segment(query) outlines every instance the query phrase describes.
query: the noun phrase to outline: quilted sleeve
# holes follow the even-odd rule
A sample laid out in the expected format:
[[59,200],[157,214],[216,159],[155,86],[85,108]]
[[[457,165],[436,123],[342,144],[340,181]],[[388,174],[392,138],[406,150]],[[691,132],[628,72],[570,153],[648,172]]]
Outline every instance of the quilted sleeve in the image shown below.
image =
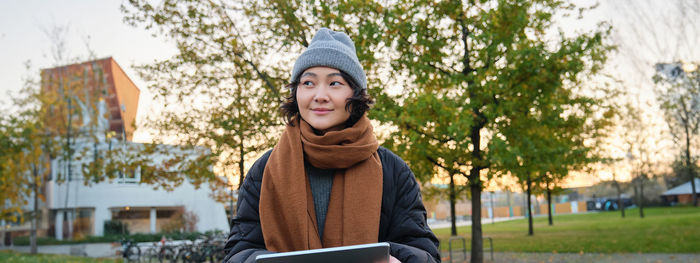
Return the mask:
[[266,250],[261,228],[259,217],[259,200],[263,171],[271,151],[269,151],[256,161],[247,174],[245,179],[239,190],[236,215],[232,221],[232,227],[225,246],[226,255],[224,262],[236,263],[243,262],[254,262],[256,255],[271,253]]
[[387,170],[392,170],[391,183],[391,197],[385,197],[393,202],[391,213],[387,216],[389,220],[388,227],[386,234],[387,240],[391,246],[391,255],[395,257],[403,263],[418,262],[439,262],[441,261],[438,249],[439,245],[439,241],[428,226],[426,220],[427,213],[423,204],[419,186],[413,173],[403,160],[399,157],[387,150],[390,158],[382,165],[390,165]]

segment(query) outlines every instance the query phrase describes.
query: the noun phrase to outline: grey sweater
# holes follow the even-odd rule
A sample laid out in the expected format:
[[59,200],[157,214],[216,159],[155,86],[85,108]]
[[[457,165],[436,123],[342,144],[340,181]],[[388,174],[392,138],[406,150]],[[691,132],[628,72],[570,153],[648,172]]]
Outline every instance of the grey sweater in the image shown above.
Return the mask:
[[327,214],[330,197],[335,170],[336,169],[321,169],[314,167],[309,163],[305,161],[305,168],[314,201],[314,205],[316,216],[318,230],[320,239],[323,240],[323,234],[326,216]]

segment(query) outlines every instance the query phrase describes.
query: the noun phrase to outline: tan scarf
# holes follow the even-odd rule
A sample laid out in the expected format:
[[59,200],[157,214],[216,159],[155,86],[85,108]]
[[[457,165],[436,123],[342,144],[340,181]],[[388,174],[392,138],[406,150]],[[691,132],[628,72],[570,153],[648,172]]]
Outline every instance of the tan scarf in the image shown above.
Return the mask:
[[[284,252],[377,242],[382,196],[382,184],[383,180],[381,162],[377,153],[378,145],[370,120],[364,115],[354,126],[338,131],[331,131],[319,136],[315,134],[308,123],[297,116],[295,126],[288,125],[270,156],[264,170],[260,197],[259,210],[263,236],[267,251]],[[319,237],[313,199],[304,167],[304,158],[315,167],[323,169],[338,169],[333,180],[324,231],[323,244]]]

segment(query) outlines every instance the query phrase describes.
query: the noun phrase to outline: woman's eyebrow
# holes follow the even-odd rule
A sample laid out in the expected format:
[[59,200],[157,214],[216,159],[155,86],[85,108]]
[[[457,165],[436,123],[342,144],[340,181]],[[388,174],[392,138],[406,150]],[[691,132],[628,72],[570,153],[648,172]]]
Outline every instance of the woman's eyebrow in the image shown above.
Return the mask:
[[341,73],[337,72],[333,73],[331,73],[326,76],[330,77],[335,76],[340,76],[342,77]]
[[316,77],[317,75],[315,73],[311,72],[306,72],[304,73],[303,73],[301,77],[303,77],[307,76]]

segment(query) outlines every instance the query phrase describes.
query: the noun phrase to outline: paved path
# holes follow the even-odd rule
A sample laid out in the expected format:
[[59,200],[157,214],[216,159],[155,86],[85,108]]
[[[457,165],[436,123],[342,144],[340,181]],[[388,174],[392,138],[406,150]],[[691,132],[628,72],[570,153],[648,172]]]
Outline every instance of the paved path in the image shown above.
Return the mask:
[[[122,248],[120,243],[116,242],[111,243],[93,243],[81,244],[59,245],[44,245],[38,246],[38,253],[45,254],[57,254],[81,256],[94,257],[118,257]],[[11,250],[25,253],[29,253],[30,249],[30,246],[0,246],[0,250]],[[146,249],[152,246],[158,242],[140,242],[136,244],[140,247],[142,255]],[[186,241],[178,240],[173,241],[168,241],[167,245],[178,245]]]
[[[117,255],[116,252],[120,247],[119,243],[93,243],[89,244],[56,245],[41,245],[37,247],[38,253],[45,254],[57,254],[81,256],[98,257],[112,257]],[[30,249],[30,246],[8,246],[10,247],[2,246],[1,249],[13,250],[18,252],[29,253]]]
[[[649,254],[629,253],[612,253],[608,254],[590,253],[581,254],[577,253],[526,253],[504,252],[496,252],[492,261],[489,254],[484,255],[484,262],[495,263],[504,263],[508,262],[521,263],[548,263],[552,262],[581,263],[595,262],[610,263],[664,263],[668,262],[673,263],[700,263],[700,254],[665,254],[653,253]],[[451,262],[469,262],[464,260],[462,255],[454,255],[454,260]],[[446,263],[450,262],[449,257],[444,251],[442,263]]]

